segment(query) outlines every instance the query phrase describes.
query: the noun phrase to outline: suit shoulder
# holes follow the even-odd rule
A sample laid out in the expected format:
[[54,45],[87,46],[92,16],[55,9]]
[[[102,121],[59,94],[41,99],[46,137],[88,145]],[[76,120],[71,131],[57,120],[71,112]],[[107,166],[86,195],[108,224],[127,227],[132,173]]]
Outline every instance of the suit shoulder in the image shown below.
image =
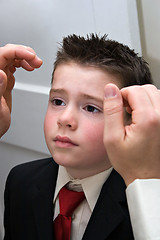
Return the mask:
[[46,158],[44,159],[34,160],[29,162],[23,163],[16,166],[11,169],[10,174],[18,173],[19,171],[21,174],[21,171],[25,171],[25,172],[33,170],[34,172],[34,170],[43,168],[51,164],[52,166],[53,162],[53,158]]
[[40,175],[44,175],[42,174],[46,172],[48,173],[53,171],[51,170],[54,169],[58,168],[52,157],[50,158],[36,160],[18,165],[12,168],[7,178],[7,182],[12,182],[17,183],[25,180],[28,181],[35,179]]

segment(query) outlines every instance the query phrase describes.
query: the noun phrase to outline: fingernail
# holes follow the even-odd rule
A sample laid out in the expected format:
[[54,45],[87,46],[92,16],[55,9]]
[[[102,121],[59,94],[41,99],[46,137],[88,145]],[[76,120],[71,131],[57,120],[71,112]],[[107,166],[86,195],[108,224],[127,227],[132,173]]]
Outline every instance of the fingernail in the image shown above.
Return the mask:
[[37,56],[38,61],[41,61],[43,63],[42,59],[38,57]]
[[28,54],[35,56],[36,54],[28,50],[26,50],[30,53]]
[[107,98],[112,98],[117,96],[117,92],[115,87],[111,86],[106,86],[108,87],[105,87],[104,93],[104,97]]
[[43,60],[41,58],[37,56],[37,59],[41,61]]

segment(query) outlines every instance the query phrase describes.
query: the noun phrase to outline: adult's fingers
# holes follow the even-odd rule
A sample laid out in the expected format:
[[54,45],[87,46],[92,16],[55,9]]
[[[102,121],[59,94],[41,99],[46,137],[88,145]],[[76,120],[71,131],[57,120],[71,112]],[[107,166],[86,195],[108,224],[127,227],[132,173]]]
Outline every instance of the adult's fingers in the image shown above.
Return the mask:
[[1,70],[0,71],[0,101],[6,89],[7,83],[7,77],[5,73]]
[[152,101],[151,100],[151,95],[150,97],[146,90],[143,86],[132,86],[130,87],[129,87],[121,89],[121,94],[124,100],[128,105],[132,113],[132,123],[134,124],[143,125],[145,128],[145,121],[148,125],[148,118],[150,117],[154,110]]
[[147,93],[149,97],[152,104],[153,108],[159,112],[160,114],[160,93],[158,89],[157,90],[156,86],[149,84],[145,84],[147,85],[143,85],[143,87]]
[[[15,45],[9,44],[1,48],[0,54],[1,60],[0,64],[0,68],[3,69],[7,66],[13,62],[11,61],[19,60],[23,60],[27,62],[31,67],[36,68],[40,67],[42,64],[42,60],[39,58],[38,58],[33,49],[30,48],[25,46],[19,45]],[[19,64],[21,61],[18,62],[18,63]],[[20,65],[19,66],[20,68]]]

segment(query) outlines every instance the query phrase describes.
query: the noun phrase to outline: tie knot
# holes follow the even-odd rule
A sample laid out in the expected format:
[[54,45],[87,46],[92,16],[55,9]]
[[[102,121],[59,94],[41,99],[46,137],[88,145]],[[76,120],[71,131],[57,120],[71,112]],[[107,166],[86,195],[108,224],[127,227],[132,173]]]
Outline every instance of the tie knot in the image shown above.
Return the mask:
[[65,187],[64,187],[60,190],[59,195],[59,200],[60,210],[60,214],[67,216],[71,216],[73,212],[84,199],[85,197],[84,192],[78,192],[71,190],[70,190]]

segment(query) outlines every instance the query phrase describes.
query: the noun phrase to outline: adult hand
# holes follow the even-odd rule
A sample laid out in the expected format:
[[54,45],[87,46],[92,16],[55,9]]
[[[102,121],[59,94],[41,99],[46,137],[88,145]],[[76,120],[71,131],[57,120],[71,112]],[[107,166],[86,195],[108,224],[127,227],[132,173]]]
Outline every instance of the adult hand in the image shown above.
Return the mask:
[[[160,178],[160,92],[154,85],[132,86],[119,90],[117,86],[113,84],[109,84],[105,86],[104,109],[105,124],[104,131],[104,144],[112,165],[119,173],[123,178],[127,186],[136,179]],[[127,125],[124,124],[124,106],[131,115],[131,118]]]
[[0,137],[7,131],[10,125],[12,102],[12,90],[14,86],[15,81],[14,74],[17,68],[21,67],[28,71],[32,71],[36,68],[39,68],[42,64],[42,60],[37,57],[36,54],[32,48],[20,45],[17,45],[9,44],[5,46],[0,48]]

